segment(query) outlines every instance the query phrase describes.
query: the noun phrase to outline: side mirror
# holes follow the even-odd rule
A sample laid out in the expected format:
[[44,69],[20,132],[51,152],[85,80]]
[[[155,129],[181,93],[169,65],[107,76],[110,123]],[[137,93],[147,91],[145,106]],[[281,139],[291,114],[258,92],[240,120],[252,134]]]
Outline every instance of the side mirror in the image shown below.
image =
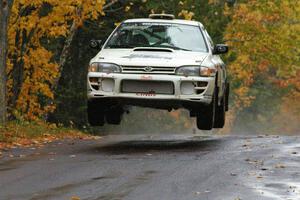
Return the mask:
[[89,46],[91,47],[89,48],[100,50],[102,48],[103,44],[102,40],[91,40]]
[[223,44],[219,44],[215,45],[213,52],[214,55],[222,54],[226,54],[228,52],[229,48],[227,45]]

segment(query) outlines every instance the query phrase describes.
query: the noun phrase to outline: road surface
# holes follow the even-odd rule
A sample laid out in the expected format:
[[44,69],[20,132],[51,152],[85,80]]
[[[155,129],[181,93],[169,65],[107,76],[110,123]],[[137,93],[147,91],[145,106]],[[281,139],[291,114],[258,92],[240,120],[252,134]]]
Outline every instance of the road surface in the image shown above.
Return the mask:
[[145,136],[139,135],[137,136],[106,136],[98,140],[72,140],[55,142],[40,148],[15,149],[6,151],[0,159],[0,200],[7,200],[65,200],[164,200],[274,200],[278,199],[291,200],[300,200],[300,137],[257,136],[253,137],[238,137],[234,136],[226,137],[209,137],[193,135],[185,135]]

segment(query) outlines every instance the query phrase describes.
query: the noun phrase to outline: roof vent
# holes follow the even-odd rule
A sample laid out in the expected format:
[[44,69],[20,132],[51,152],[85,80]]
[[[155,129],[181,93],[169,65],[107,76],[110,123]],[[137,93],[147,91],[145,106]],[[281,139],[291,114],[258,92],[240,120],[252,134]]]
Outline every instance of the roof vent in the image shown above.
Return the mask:
[[175,19],[175,16],[171,14],[150,14],[149,17],[151,19],[162,19],[171,20]]

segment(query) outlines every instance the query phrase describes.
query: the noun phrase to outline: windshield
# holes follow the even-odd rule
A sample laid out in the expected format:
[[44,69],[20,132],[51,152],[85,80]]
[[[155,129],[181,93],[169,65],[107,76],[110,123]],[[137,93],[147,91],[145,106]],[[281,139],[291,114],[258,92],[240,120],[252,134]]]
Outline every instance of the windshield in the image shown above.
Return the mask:
[[125,48],[148,47],[154,47],[171,48],[177,50],[191,51],[202,52],[208,52],[208,50],[202,33],[199,27],[197,26],[178,24],[156,23],[123,23],[112,36],[105,47],[106,48],[114,49],[117,48]]

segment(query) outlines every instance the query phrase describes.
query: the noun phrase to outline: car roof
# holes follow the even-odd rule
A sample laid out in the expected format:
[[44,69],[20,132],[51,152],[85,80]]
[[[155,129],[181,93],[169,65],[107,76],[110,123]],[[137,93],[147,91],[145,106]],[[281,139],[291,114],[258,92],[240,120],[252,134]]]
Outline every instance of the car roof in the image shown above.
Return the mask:
[[125,23],[133,23],[137,22],[154,23],[166,23],[183,24],[196,26],[200,26],[203,27],[203,26],[200,22],[196,21],[187,20],[175,19],[172,20],[168,19],[158,19],[142,18],[138,18],[136,19],[129,19],[122,22]]

